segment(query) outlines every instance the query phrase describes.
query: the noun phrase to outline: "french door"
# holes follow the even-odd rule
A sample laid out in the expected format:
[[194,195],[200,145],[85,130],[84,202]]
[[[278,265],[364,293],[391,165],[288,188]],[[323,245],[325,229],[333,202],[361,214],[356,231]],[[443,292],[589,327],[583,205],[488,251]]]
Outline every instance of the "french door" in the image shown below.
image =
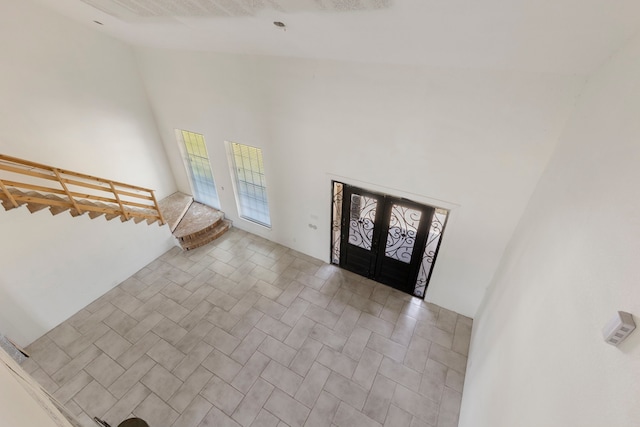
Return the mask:
[[375,193],[345,184],[343,190],[341,221],[340,263],[341,267],[371,279],[391,286],[401,291],[413,294],[435,209],[408,200]]

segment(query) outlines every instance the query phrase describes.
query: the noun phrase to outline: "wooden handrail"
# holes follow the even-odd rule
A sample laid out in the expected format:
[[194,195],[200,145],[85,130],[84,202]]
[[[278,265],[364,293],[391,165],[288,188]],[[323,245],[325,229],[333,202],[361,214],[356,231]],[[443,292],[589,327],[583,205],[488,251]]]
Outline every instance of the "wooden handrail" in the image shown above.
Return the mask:
[[[96,181],[106,184],[112,183],[117,186],[147,192],[152,192],[153,190],[144,187],[134,186],[129,184],[93,176],[76,172],[64,170],[65,169],[58,169],[61,174],[74,176]],[[0,154],[0,160],[23,165],[51,171],[55,168],[48,165],[37,163],[14,157]]]
[[[24,176],[24,181],[16,178],[12,179],[5,179],[0,174],[0,194],[16,207],[24,203],[32,203],[47,204],[53,206],[72,208],[79,214],[86,212],[101,212],[120,215],[126,220],[133,218],[142,218],[159,221],[161,225],[165,223],[153,190],[120,182],[62,169],[6,155],[0,153],[0,172]],[[65,196],[69,201],[53,200],[41,197],[27,196],[18,189],[32,190]],[[40,180],[53,181],[58,183],[60,187],[56,188],[35,183]],[[106,202],[113,205],[108,207],[97,207],[91,204],[91,200]],[[109,193],[101,195],[97,191]],[[137,207],[144,211],[135,211]]]

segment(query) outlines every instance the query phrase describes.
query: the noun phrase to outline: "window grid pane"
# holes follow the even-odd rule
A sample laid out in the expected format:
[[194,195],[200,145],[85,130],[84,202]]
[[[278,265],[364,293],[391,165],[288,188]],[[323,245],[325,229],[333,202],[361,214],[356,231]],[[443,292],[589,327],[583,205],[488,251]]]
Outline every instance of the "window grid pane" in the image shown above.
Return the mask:
[[185,150],[185,162],[194,192],[194,199],[199,202],[219,209],[220,205],[209,160],[203,135],[192,132],[181,130],[180,133]]
[[270,227],[270,221],[262,156],[261,149],[237,143],[231,143],[233,155],[236,183],[239,208],[241,217],[254,222]]

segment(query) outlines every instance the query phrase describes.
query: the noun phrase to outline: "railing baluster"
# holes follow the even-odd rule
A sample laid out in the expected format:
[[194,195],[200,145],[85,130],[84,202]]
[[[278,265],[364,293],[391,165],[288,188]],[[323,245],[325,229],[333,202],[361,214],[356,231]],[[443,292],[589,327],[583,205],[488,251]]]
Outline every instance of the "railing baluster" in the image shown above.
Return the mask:
[[149,192],[153,200],[154,204],[156,210],[160,221],[160,225],[164,225],[165,223],[164,217],[163,216],[160,210],[159,205],[157,201],[155,196],[154,191],[150,190]]
[[115,197],[120,208],[120,209],[125,217],[125,220],[129,220],[129,216],[122,203],[115,187],[113,183],[114,182],[109,182],[109,184]]
[[[19,205],[18,204],[12,195],[4,184],[2,180],[0,180],[0,187],[6,195],[16,209]],[[157,204],[156,202],[156,206],[157,208]],[[155,198],[154,201],[155,203]]]
[[56,168],[52,168],[52,170],[56,176],[66,194],[69,198],[75,210],[80,214],[84,213],[79,207],[70,191],[68,189],[66,185],[62,179],[59,172]]

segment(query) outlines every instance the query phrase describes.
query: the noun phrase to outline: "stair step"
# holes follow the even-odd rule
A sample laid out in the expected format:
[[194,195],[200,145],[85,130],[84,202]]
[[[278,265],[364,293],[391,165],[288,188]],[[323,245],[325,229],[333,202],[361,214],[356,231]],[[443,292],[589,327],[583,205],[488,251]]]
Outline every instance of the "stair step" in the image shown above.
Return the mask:
[[[120,216],[119,214],[115,213],[103,213],[101,212],[97,215],[92,216],[92,218],[95,218],[99,216],[104,215],[107,221],[109,221],[115,218]],[[96,202],[93,204],[97,207],[104,208],[114,208],[108,204],[107,204],[100,202]],[[97,214],[97,212],[90,212],[90,217],[91,215],[92,214]]]
[[[71,209],[71,205],[70,204],[65,206],[57,205],[51,206],[49,209],[50,213],[55,216],[56,215]],[[48,194],[44,196],[47,199],[54,201],[70,203],[68,199],[57,196],[53,194]]]
[[222,220],[213,228],[193,239],[184,241],[180,241],[182,248],[187,251],[203,246],[218,238],[232,227],[232,222],[228,220]]
[[[11,201],[6,195],[4,191],[0,191],[0,199],[2,200],[2,204],[5,210],[15,209],[15,207]],[[8,191],[13,196],[25,196],[25,193],[17,189],[13,188],[9,188]],[[16,200],[18,207],[27,203],[24,201]]]
[[160,219],[158,218],[150,218],[146,219],[148,225],[151,225],[155,223],[160,221]]
[[[137,208],[139,209],[134,209],[134,212],[138,213],[151,215],[155,215],[155,211],[149,209],[145,209]],[[138,216],[133,216],[132,218],[135,223],[137,224],[143,221],[147,221],[149,224],[150,219]]]
[[[98,207],[97,203],[85,199],[76,200],[76,203],[83,214],[86,212],[89,216],[92,219],[103,214],[103,213],[90,210],[86,209],[87,206],[92,207]],[[71,208],[70,212],[72,216],[78,216],[75,208]],[[96,215],[93,214],[98,214]]]
[[[88,216],[92,219],[98,218],[99,217],[106,214],[104,212],[96,211],[88,211]],[[105,207],[107,206],[102,203],[98,202],[91,202],[91,206],[92,205],[95,207]]]
[[178,226],[173,233],[176,238],[180,241],[187,241],[196,239],[200,236],[207,233],[215,228],[224,218],[224,213],[215,209],[194,201],[191,205]]
[[[35,202],[27,202],[27,209],[32,213],[38,212],[39,211],[51,207],[47,204]],[[43,198],[45,197],[41,194],[33,191],[30,191],[24,194],[28,197],[37,198]]]

